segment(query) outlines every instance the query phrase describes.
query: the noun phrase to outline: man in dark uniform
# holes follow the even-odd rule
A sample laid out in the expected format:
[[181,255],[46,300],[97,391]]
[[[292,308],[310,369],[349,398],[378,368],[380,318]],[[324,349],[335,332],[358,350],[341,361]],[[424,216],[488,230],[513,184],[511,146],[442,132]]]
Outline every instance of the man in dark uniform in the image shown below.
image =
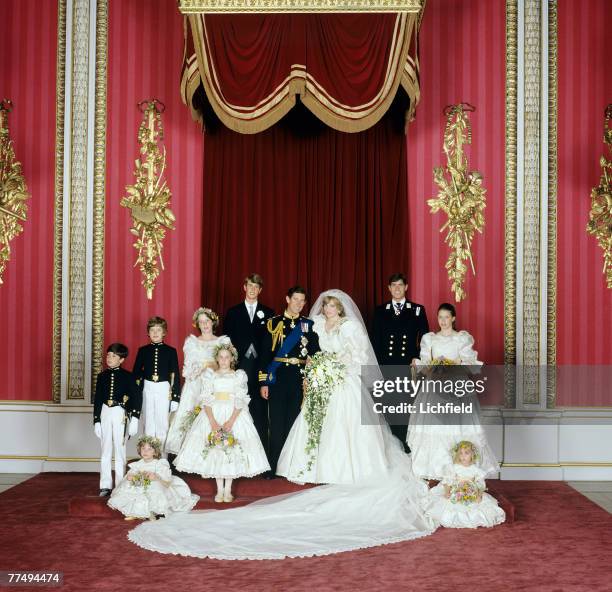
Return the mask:
[[101,442],[100,496],[110,495],[113,481],[111,472],[113,451],[115,459],[115,484],[119,483],[124,476],[126,457],[124,437],[127,421],[129,436],[137,434],[142,401],[142,396],[132,374],[120,366],[128,356],[128,348],[120,343],[113,343],[108,347],[106,358],[107,368],[98,375],[93,400],[93,410],[94,432]]
[[300,411],[303,395],[303,377],[301,372],[308,358],[320,350],[318,336],[313,329],[313,321],[300,315],[306,301],[306,291],[298,285],[289,289],[286,297],[287,307],[284,313],[268,320],[262,341],[259,379],[261,396],[269,402],[270,432],[270,452],[269,459],[273,475],[275,474],[279,457],[290,430]]
[[[420,341],[423,335],[430,331],[424,306],[410,301],[406,299],[407,283],[406,277],[400,273],[396,273],[390,276],[388,286],[392,299],[377,307],[374,314],[372,340],[377,360],[386,378],[392,378],[400,374],[404,374],[408,376],[409,368],[413,358],[418,358],[420,351]],[[406,439],[407,425],[391,425],[391,432],[405,444]],[[405,398],[396,402],[405,402]]]
[[175,348],[163,342],[167,332],[167,322],[162,318],[156,316],[149,319],[147,326],[150,343],[139,348],[134,365],[133,372],[137,382],[143,392],[144,412],[144,434],[158,438],[164,443],[167,434],[169,423],[169,414],[178,408],[180,397],[180,375],[177,352]]
[[263,280],[259,274],[254,273],[248,276],[244,283],[245,301],[233,306],[227,311],[224,322],[224,331],[238,352],[238,368],[244,370],[248,378],[248,387],[250,398],[249,409],[260,438],[267,454],[269,449],[269,442],[268,401],[260,396],[258,376],[261,341],[266,328],[266,323],[274,314],[273,310],[259,302],[258,298],[263,287]]

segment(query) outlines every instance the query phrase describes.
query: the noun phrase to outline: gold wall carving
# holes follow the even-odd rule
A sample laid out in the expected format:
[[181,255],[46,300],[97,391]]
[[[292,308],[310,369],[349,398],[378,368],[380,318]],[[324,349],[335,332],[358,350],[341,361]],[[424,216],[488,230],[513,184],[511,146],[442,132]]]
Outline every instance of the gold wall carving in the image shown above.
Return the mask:
[[11,258],[11,242],[24,231],[23,223],[27,221],[28,206],[27,202],[30,197],[21,164],[16,157],[13,143],[10,136],[9,114],[13,109],[13,102],[9,99],[3,99],[0,103],[0,285],[3,284],[2,276]]
[[557,0],[548,0],[549,39],[548,56],[548,172],[548,245],[547,306],[547,385],[546,400],[547,408],[553,408],[556,404],[556,352],[557,270],[557,194],[558,172],[557,147],[558,89],[558,23]]
[[86,306],[86,293],[87,277],[86,273],[87,243],[87,160],[88,136],[89,62],[89,1],[76,0],[73,4],[72,25],[71,130],[70,211],[69,226],[70,246],[68,270],[69,276],[68,305],[69,322],[68,337],[69,342],[67,356],[68,362],[66,399],[81,400],[85,397],[86,346],[85,341]]
[[608,288],[612,290],[612,124],[612,104],[607,104],[604,115],[604,132],[603,136],[604,144],[607,148],[608,157],[604,154],[600,159],[601,175],[599,185],[593,188],[591,192],[591,209],[589,213],[589,221],[587,225],[587,232],[595,237],[603,252],[603,274]]
[[104,236],[106,177],[106,139],[107,117],[107,71],[108,49],[108,0],[98,0],[97,4],[96,25],[96,61],[94,155],[94,201],[93,224],[93,272],[92,285],[93,289],[92,310],[92,356],[91,365],[92,371],[91,378],[93,386],[97,373],[102,370],[104,330]]
[[506,69],[505,142],[505,239],[504,284],[504,327],[505,403],[507,407],[515,407],[516,378],[513,366],[516,364],[516,271],[517,227],[517,82],[518,28],[518,13],[517,0],[506,0]]
[[133,227],[129,230],[137,239],[133,245],[138,252],[136,262],[143,276],[142,283],[148,299],[152,299],[156,280],[164,268],[163,257],[163,243],[167,230],[174,230],[175,217],[170,208],[171,192],[164,177],[166,169],[166,149],[161,143],[164,138],[161,114],[166,108],[157,98],[140,102],[138,107],[144,115],[138,130],[138,141],[140,145],[140,156],[135,162],[135,183],[126,187],[127,196],[121,199],[120,204],[131,211]]
[[540,164],[540,153],[541,49],[541,0],[526,0],[524,4],[525,18],[524,41],[524,132],[523,219],[523,264],[522,268],[523,280],[523,356],[522,363],[525,370],[522,383],[522,403],[539,404],[539,375],[537,370],[540,363],[539,339],[540,333]]
[[484,212],[486,201],[482,175],[477,171],[469,171],[469,162],[463,146],[472,142],[471,126],[468,113],[475,110],[473,106],[462,103],[445,107],[446,123],[444,133],[443,150],[447,158],[446,167],[439,166],[434,168],[434,181],[439,189],[437,196],[427,201],[433,215],[441,209],[447,216],[447,220],[440,229],[440,233],[446,230],[445,242],[449,245],[450,252],[445,266],[457,303],[466,298],[464,283],[468,267],[465,262],[469,261],[473,274],[477,275],[472,255],[472,242],[476,231],[482,233],[485,223]]
[[64,127],[65,93],[66,43],[66,0],[58,0],[57,56],[56,61],[56,127],[55,150],[55,185],[54,208],[54,252],[53,275],[53,323],[52,346],[52,400],[56,403],[61,403],[61,362],[62,350],[61,346],[62,330],[62,287],[63,225],[64,161]]

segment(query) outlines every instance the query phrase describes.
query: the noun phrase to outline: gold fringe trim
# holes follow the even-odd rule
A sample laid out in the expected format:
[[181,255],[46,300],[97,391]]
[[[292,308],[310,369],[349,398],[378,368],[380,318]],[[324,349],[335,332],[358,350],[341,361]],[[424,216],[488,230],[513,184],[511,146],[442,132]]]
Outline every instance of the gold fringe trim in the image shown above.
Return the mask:
[[294,64],[287,78],[263,100],[253,107],[246,107],[228,104],[218,93],[218,80],[214,70],[209,63],[205,46],[204,15],[187,15],[196,54],[185,58],[181,86],[182,101],[190,108],[193,119],[202,122],[202,115],[193,107],[193,97],[200,84],[204,87],[209,103],[223,124],[237,133],[252,134],[261,132],[275,124],[295,106],[297,94],[308,109],[328,126],[339,131],[351,133],[361,132],[376,124],[387,111],[395,96],[400,83],[410,98],[410,108],[406,118],[411,119],[420,97],[418,74],[418,59],[409,54],[414,41],[416,49],[416,36],[419,14],[398,14],[385,79],[378,94],[366,104],[352,107],[338,103],[305,70],[304,65]]

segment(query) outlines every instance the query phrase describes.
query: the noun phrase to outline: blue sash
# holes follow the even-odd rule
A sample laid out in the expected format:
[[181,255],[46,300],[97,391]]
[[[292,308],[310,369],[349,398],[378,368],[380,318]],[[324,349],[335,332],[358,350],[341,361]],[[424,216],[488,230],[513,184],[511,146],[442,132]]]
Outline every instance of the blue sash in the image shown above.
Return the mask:
[[[284,340],[282,345],[279,350],[275,353],[274,357],[287,357],[288,352],[290,352],[302,336],[302,321],[299,321],[288,336]],[[275,384],[276,380],[276,371],[282,362],[280,362],[273,360],[272,361],[267,368],[267,377],[266,384]]]

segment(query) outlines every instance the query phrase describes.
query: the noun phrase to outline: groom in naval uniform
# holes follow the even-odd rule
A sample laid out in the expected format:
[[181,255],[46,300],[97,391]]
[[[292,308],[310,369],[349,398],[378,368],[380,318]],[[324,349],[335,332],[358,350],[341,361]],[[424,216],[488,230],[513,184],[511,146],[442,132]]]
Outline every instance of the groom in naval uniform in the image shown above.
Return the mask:
[[[372,338],[373,345],[378,362],[386,378],[393,378],[401,368],[389,368],[385,372],[385,366],[393,366],[406,368],[401,373],[409,377],[409,367],[413,358],[418,358],[420,353],[420,341],[423,335],[430,331],[424,306],[410,301],[406,299],[407,283],[406,277],[400,273],[395,273],[389,277],[388,288],[393,299],[377,307],[374,314]],[[407,425],[391,425],[391,430],[405,445],[406,439]],[[405,396],[396,402],[405,402]]]
[[249,409],[261,441],[267,454],[269,449],[269,441],[268,401],[260,396],[258,379],[259,361],[261,350],[261,340],[266,327],[266,321],[274,315],[274,311],[257,300],[263,287],[263,279],[259,274],[253,273],[246,278],[244,283],[245,301],[233,306],[227,311],[224,322],[224,331],[236,348],[238,355],[238,368],[244,370],[248,378],[248,390],[250,398]]
[[313,321],[300,315],[306,301],[306,291],[298,285],[288,289],[286,299],[287,307],[284,313],[268,320],[262,341],[259,378],[261,396],[269,402],[270,434],[270,449],[269,460],[273,476],[275,474],[279,457],[290,430],[300,411],[303,395],[303,377],[301,371],[304,367],[308,358],[320,350],[318,336],[313,329]]

